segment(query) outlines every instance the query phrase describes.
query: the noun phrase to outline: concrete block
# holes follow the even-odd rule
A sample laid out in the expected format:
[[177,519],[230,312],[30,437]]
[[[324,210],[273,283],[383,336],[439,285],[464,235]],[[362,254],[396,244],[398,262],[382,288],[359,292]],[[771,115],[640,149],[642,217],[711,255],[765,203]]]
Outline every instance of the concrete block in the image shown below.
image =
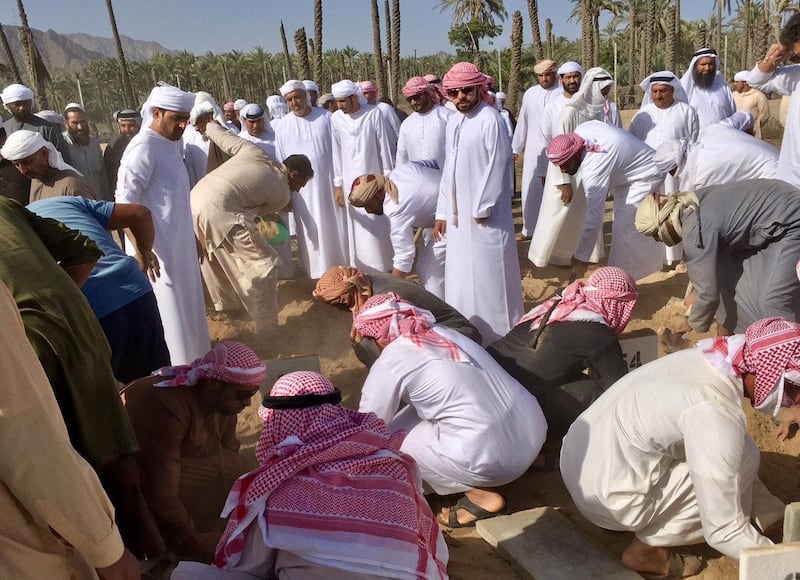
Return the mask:
[[784,543],[800,541],[800,502],[789,503],[785,508],[783,534],[783,541]]
[[623,356],[630,371],[658,358],[658,338],[656,333],[650,329],[640,329],[635,331],[624,333],[620,336],[619,342],[623,352]]
[[761,548],[746,549],[741,552],[739,570],[739,580],[791,580],[800,579],[800,541]]
[[480,521],[476,525],[477,532],[505,558],[525,580],[574,580],[578,578],[597,578],[605,580],[641,580],[641,576],[625,567],[617,558],[591,541],[570,521],[551,507],[542,507]]
[[265,360],[266,370],[266,377],[260,389],[263,396],[267,396],[275,382],[282,376],[291,372],[304,370],[320,373],[320,363],[318,355],[311,355],[277,359]]

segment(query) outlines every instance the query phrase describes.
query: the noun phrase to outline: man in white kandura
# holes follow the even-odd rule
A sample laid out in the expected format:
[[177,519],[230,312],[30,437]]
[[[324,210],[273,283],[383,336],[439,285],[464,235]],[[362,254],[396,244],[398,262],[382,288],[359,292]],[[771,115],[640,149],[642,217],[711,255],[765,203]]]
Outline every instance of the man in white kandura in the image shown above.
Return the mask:
[[293,192],[291,202],[296,226],[299,255],[308,276],[313,279],[319,278],[329,268],[347,263],[348,250],[346,216],[346,210],[336,204],[334,197],[334,173],[332,157],[331,115],[325,109],[311,106],[308,91],[305,87],[305,81],[289,80],[280,89],[290,111],[282,120],[276,132],[276,146],[278,158],[284,159],[290,155],[301,153],[308,157],[314,170],[314,177],[298,192]]
[[[189,177],[181,155],[181,137],[188,121],[196,96],[170,86],[160,86],[153,89],[142,108],[143,128],[131,141],[123,155],[118,173],[116,192],[116,203],[137,203],[145,206],[151,211],[156,231],[153,249],[161,264],[161,277],[152,283],[164,327],[164,333],[173,364],[187,364],[204,355],[210,348],[210,342],[197,249],[189,200]],[[136,244],[127,244],[127,252],[132,255],[136,248]]]
[[[333,144],[332,152],[334,173],[335,199],[338,205],[344,208],[354,180],[361,175],[369,173],[389,174],[394,166],[390,139],[393,139],[392,130],[376,106],[367,104],[357,84],[349,79],[333,84],[331,89],[339,108],[331,117]],[[370,273],[388,271],[391,267],[392,248],[389,238],[389,223],[387,217],[371,215],[362,209],[354,207],[347,203],[348,264]]]
[[[350,203],[372,214],[388,216],[390,221],[391,240],[394,253],[392,274],[404,279],[415,268],[424,288],[442,300],[445,296],[445,254],[446,246],[444,240],[434,241],[432,235],[442,173],[433,161],[411,161],[395,168],[388,177],[377,174],[361,175],[355,182],[349,198]],[[421,231],[418,252],[415,231]]]
[[720,66],[720,60],[715,49],[703,48],[694,53],[689,66],[681,79],[681,83],[687,95],[688,103],[697,111],[700,129],[725,119],[737,111],[731,90],[724,78],[719,72]]
[[[630,123],[629,132],[643,141],[654,150],[666,141],[684,139],[691,143],[697,140],[699,129],[699,123],[696,111],[689,104],[684,90],[677,77],[671,71],[661,71],[652,74],[643,80],[640,86],[644,92],[641,106]],[[665,254],[667,263],[671,264],[681,261],[683,253],[682,243],[666,248]],[[662,190],[666,194],[678,191],[679,185],[677,177],[667,173]]]
[[422,77],[412,77],[405,84],[402,91],[412,110],[412,114],[403,121],[400,127],[397,150],[396,165],[400,166],[409,161],[435,160],[440,168],[444,167],[445,157],[445,132],[448,119],[454,113],[438,103],[439,98],[435,88]]
[[447,253],[445,267],[445,301],[464,315],[478,328],[485,344],[490,344],[506,334],[523,313],[521,280],[511,208],[512,184],[511,143],[502,121],[495,109],[482,100],[485,93],[485,75],[472,63],[461,62],[455,64],[444,77],[443,85],[458,110],[448,121],[446,140],[447,157],[441,183],[434,230],[434,240],[447,235]]
[[[382,351],[364,383],[359,411],[375,413],[395,431],[402,429],[408,432],[400,449],[416,460],[425,484],[439,494],[466,493],[453,507],[444,509],[438,516],[439,523],[452,528],[472,526],[476,521],[507,512],[505,498],[494,489],[521,476],[535,459],[544,443],[547,425],[538,402],[480,346],[451,329],[435,324],[432,314],[390,293],[372,296],[354,317],[354,328],[362,335],[375,341]],[[400,411],[401,402],[408,404]]]
[[521,197],[523,224],[521,235],[524,239],[530,237],[536,224],[541,203],[548,162],[544,153],[548,143],[542,135],[541,124],[544,110],[551,99],[559,95],[561,91],[556,72],[556,63],[551,60],[542,60],[534,66],[538,84],[527,89],[524,93],[515,131],[512,140],[512,150],[515,160],[524,153],[521,189]]
[[742,550],[773,545],[765,532],[781,526],[785,506],[758,480],[759,451],[749,434],[741,399],[746,396],[757,410],[774,416],[782,406],[796,405],[800,399],[800,326],[779,317],[759,320],[742,334],[701,340],[697,346],[653,361],[622,377],[578,417],[563,440],[560,464],[562,478],[580,513],[594,524],[608,530],[631,531],[635,536],[622,555],[623,564],[647,577],[678,578],[697,574],[703,566],[699,558],[669,549],[704,542],[728,557],[739,559]]

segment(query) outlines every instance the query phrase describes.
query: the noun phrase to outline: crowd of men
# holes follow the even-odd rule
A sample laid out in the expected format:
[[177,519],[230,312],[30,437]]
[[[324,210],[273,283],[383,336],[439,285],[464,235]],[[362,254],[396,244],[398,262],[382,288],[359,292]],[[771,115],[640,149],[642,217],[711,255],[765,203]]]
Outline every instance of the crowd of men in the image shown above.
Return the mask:
[[[0,500],[11,526],[1,526],[0,559],[14,577],[138,578],[137,558],[171,552],[184,560],[172,578],[262,577],[447,578],[447,549],[439,527],[460,528],[507,512],[506,498],[496,489],[520,477],[538,458],[559,453],[563,480],[581,515],[604,529],[634,532],[621,561],[639,573],[681,578],[698,572],[704,563],[678,548],[703,541],[734,559],[746,548],[768,546],[784,507],[757,478],[759,451],[746,432],[742,398],[770,416],[789,406],[781,435],[800,412],[800,204],[800,97],[793,98],[780,150],[760,139],[770,110],[764,93],[792,94],[800,76],[800,14],[752,70],[736,73],[732,93],[713,48],[697,50],[682,77],[671,71],[654,72],[642,81],[643,101],[626,131],[611,96],[615,81],[606,69],[542,60],[533,66],[538,83],[525,92],[517,120],[503,106],[506,97],[474,63],[458,62],[442,76],[411,77],[401,89],[412,114],[396,109],[371,81],[340,80],[323,96],[314,81],[288,80],[263,105],[240,99],[219,105],[213,96],[158,83],[141,106],[115,112],[120,135],[103,151],[80,104],[35,113],[33,91],[15,83],[0,93],[8,118],[0,131],[0,315],[8,331],[0,368],[14,383],[0,393],[0,436],[10,441],[0,469]],[[339,391],[319,373],[296,372],[265,386],[266,365],[248,345],[230,341],[211,345],[206,306],[231,318],[249,318],[265,343],[278,338],[278,280],[294,276],[292,241],[302,270],[316,283],[315,299],[353,313],[350,340],[369,371],[356,412],[343,408]],[[717,336],[628,372],[619,342],[637,302],[638,282],[666,264],[688,269],[687,312],[663,337],[674,347],[688,331],[707,332],[716,324]],[[570,285],[525,313],[517,245],[525,239],[533,266],[571,266]],[[254,471],[243,473],[235,418],[262,388],[264,422]],[[515,163],[521,159],[522,228],[516,234],[512,212]],[[464,495],[435,515],[424,499],[425,493]],[[613,203],[610,251],[606,261],[603,225],[607,202]]]

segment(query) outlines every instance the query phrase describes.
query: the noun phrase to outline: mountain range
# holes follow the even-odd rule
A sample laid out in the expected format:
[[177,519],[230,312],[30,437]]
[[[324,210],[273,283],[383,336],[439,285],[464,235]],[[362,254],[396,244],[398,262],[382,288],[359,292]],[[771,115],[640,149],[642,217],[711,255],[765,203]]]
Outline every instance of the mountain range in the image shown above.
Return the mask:
[[[50,29],[46,31],[32,29],[35,43],[50,73],[77,73],[93,60],[117,57],[115,44],[112,38],[105,38],[82,33],[60,34]],[[178,51],[170,50],[155,42],[136,40],[122,35],[121,39],[126,59],[130,61],[145,61],[157,54],[166,54],[175,55]],[[18,34],[20,26],[3,25],[3,30],[8,40],[16,63],[25,78],[25,62],[22,53]],[[0,63],[6,64],[6,55],[0,52]]]

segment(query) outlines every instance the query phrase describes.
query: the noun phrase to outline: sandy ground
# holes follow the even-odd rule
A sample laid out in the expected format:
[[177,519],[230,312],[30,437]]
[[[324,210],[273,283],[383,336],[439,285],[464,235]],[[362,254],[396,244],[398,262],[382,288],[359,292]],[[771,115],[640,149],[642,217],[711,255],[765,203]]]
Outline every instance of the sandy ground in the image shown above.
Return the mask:
[[[311,297],[313,281],[299,277],[279,284],[279,339],[265,340],[254,334],[252,322],[233,321],[222,315],[208,313],[212,340],[238,339],[249,344],[265,359],[315,354],[320,357],[322,371],[342,390],[345,405],[357,408],[360,388],[368,372],[352,354],[348,338],[350,315],[316,302]],[[510,510],[517,511],[542,506],[555,506],[594,540],[619,556],[631,538],[631,534],[606,532],[593,526],[578,514],[565,489],[558,471],[548,472],[528,472],[518,480],[500,489],[507,499]],[[798,501],[800,496],[797,473],[800,441],[778,442],[775,436],[775,427],[771,419],[755,412],[747,405],[750,432],[762,450],[761,476],[768,488],[785,502]],[[472,529],[444,531],[450,550],[449,572],[453,579],[500,580],[520,578],[515,571]],[[682,300],[688,277],[674,271],[655,274],[640,282],[640,298],[627,330],[645,328],[656,329],[682,314]],[[526,309],[548,297],[567,283],[570,269],[557,267],[534,268],[527,259],[528,242],[520,242],[519,249]],[[709,580],[738,578],[738,563],[705,546],[698,546],[694,550],[708,559],[708,567],[697,577]],[[256,401],[240,416],[239,429],[243,444],[243,455],[250,464],[254,464],[253,448],[260,430]],[[453,502],[455,498],[432,497],[431,502],[434,510]],[[693,340],[710,335],[689,335]]]

